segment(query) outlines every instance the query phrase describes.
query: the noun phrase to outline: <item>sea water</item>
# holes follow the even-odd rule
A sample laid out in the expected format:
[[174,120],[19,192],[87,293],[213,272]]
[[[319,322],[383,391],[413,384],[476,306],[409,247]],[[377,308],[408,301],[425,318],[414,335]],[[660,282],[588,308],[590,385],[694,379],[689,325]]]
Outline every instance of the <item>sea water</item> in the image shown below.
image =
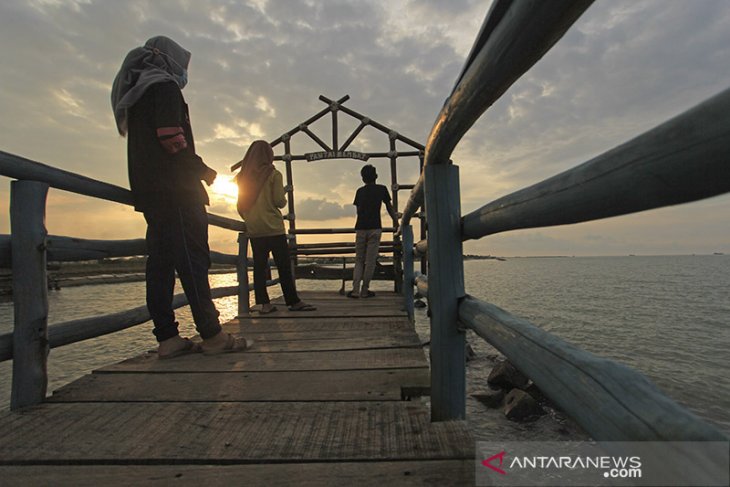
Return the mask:
[[[730,255],[700,256],[513,258],[505,260],[471,260],[465,262],[465,285],[468,294],[494,304],[591,353],[621,362],[643,373],[668,396],[725,432],[730,433],[730,279]],[[476,439],[552,440],[585,438],[585,433],[558,411],[549,410],[549,414],[532,423],[517,424],[505,419],[498,410],[489,410],[471,396],[487,389],[488,372],[500,358],[498,351],[470,331],[466,337],[477,355],[467,366],[467,417]],[[154,348],[155,343],[148,323],[124,331],[51,350],[48,362],[49,393],[93,370]],[[144,282],[75,287],[49,292],[49,324],[120,311],[145,304]],[[0,408],[8,409],[12,371],[10,362],[0,363]],[[215,300],[223,321],[234,319],[237,309],[236,297]],[[0,334],[12,331],[12,301],[0,302]],[[339,290],[341,282],[299,280],[297,288]],[[416,310],[416,329],[423,340],[428,341],[429,327],[425,309]],[[183,308],[177,311],[183,334],[194,334],[189,309]],[[235,285],[235,274],[211,275],[212,287]],[[392,290],[392,283],[378,282],[374,290]],[[272,297],[279,289],[272,288]]]
[[[730,433],[730,274],[730,255],[705,255],[701,256],[650,256],[555,258],[511,258],[503,262],[494,260],[465,262],[465,281],[467,294],[496,305],[586,351],[627,365],[642,373],[669,397],[726,433]],[[580,435],[559,413],[543,418],[535,424],[507,425],[470,397],[467,402],[467,413],[472,418],[483,418],[489,414],[491,419],[473,421],[474,430],[480,437],[491,438],[507,435],[524,440],[540,437],[547,440]],[[467,366],[468,387],[471,392],[487,388],[486,379],[492,364],[489,358],[495,351],[471,331],[467,337],[477,352],[477,359]]]

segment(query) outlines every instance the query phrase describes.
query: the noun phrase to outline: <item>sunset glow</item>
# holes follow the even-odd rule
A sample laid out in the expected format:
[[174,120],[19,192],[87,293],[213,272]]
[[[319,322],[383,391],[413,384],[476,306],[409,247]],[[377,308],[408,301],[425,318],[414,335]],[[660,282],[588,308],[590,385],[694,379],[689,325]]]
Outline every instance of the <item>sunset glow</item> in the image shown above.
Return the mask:
[[[1,0],[0,5],[0,43],[14,48],[0,50],[0,151],[128,189],[127,139],[119,136],[110,103],[111,85],[127,53],[155,35],[169,35],[191,54],[189,82],[182,93],[188,107],[197,155],[219,174],[216,182],[208,188],[211,213],[238,219],[236,190],[230,169],[254,140],[282,141],[273,148],[279,159],[286,153],[286,134],[292,156],[320,152],[326,147],[364,153],[389,153],[389,134],[346,114],[347,107],[421,144],[425,144],[468,58],[493,0],[456,2],[389,0],[323,2],[274,0],[199,1]],[[505,92],[461,138],[450,157],[458,168],[462,215],[601,155],[725,90],[730,76],[730,2],[725,0],[618,0],[593,3],[534,67],[508,85]],[[463,242],[466,253],[506,256],[667,254],[730,253],[730,193],[701,201],[591,222],[506,232]],[[306,163],[297,159],[284,183],[297,186],[292,203],[297,228],[347,228],[355,226],[354,194],[360,184],[360,161],[323,159]],[[132,239],[144,234],[146,220],[129,209],[51,190],[47,204],[48,228],[56,234],[91,239]],[[393,178],[388,157],[370,158],[401,212],[419,176],[419,158],[398,158],[397,178]],[[307,125],[319,142],[298,127],[327,107],[318,96],[336,99],[349,95],[343,110],[323,115]],[[0,234],[10,234],[8,181],[0,187]],[[222,230],[220,245],[235,245],[226,230]],[[397,139],[395,151],[408,152],[408,145]],[[279,172],[286,162],[276,159]]]
[[221,197],[227,201],[234,203],[236,202],[238,195],[238,186],[232,179],[224,177],[218,177],[210,187],[210,191],[215,195]]

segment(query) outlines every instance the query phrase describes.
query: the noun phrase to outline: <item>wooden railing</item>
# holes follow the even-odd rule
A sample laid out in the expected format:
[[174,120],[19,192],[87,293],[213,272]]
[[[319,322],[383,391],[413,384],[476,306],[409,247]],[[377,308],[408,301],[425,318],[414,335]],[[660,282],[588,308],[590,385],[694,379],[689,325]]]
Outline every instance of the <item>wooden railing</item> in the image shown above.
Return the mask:
[[[0,151],[0,175],[15,179],[11,184],[11,235],[0,235],[0,267],[13,268],[14,331],[0,336],[0,361],[13,360],[13,374],[11,404],[12,410],[40,402],[45,398],[47,380],[46,361],[49,349],[120,331],[150,321],[146,306],[110,314],[65,322],[48,326],[47,262],[69,262],[146,255],[145,239],[113,240],[93,240],[47,234],[45,226],[46,195],[50,187],[127,205],[132,205],[132,196],[129,190],[56,168],[15,155]],[[211,289],[214,298],[238,295],[238,316],[249,314],[249,293],[253,286],[248,280],[248,238],[244,222],[208,213],[209,224],[238,232],[238,256],[211,251],[211,261],[215,264],[236,265],[238,285]],[[355,253],[354,242],[293,245],[292,255],[338,255]],[[297,267],[297,277],[313,279],[343,279],[343,288],[347,273],[335,268],[302,265]],[[292,229],[291,233],[310,234],[355,233],[353,228],[333,229]],[[400,257],[402,247],[398,241],[382,242],[380,250]],[[173,300],[173,309],[189,304],[184,294],[177,294]],[[394,279],[396,272],[377,272],[375,277]],[[267,282],[268,287],[279,283],[278,278]],[[393,232],[394,228],[383,230]]]
[[[55,168],[11,154],[0,152],[0,175],[15,179],[11,182],[10,211],[11,236],[0,236],[0,267],[11,267],[13,282],[14,326],[13,332],[0,336],[0,361],[13,359],[13,374],[11,398],[11,410],[41,402],[45,397],[47,381],[46,360],[49,349],[115,332],[149,321],[150,317],[146,306],[106,315],[76,320],[48,326],[48,296],[47,261],[77,261],[116,257],[128,257],[146,254],[145,241],[141,239],[111,241],[82,239],[48,235],[45,226],[45,214],[47,191],[51,187],[114,202],[131,205],[131,193],[126,189]],[[211,252],[212,263],[236,265],[239,285],[212,289],[214,299],[238,294],[238,315],[248,314],[250,284],[247,277],[247,251],[248,241],[245,224],[240,221],[209,214],[209,224],[238,232],[239,254],[233,255]],[[174,297],[173,307],[178,308],[187,304],[186,296],[179,294]],[[268,285],[275,285],[279,280],[271,280]]]
[[[581,350],[502,309],[468,296],[464,289],[462,242],[509,230],[581,222],[698,200],[730,191],[730,89],[650,131],[575,168],[490,203],[463,217],[460,213],[458,168],[450,162],[451,153],[472,124],[523,74],[545,54],[592,3],[579,0],[495,0],[455,86],[434,123],[425,151],[424,169],[408,200],[402,217],[405,304],[410,313],[414,285],[428,299],[431,314],[432,420],[462,419],[465,415],[465,330],[471,329],[498,349],[596,440],[726,440],[726,436],[665,396],[643,376],[632,369]],[[409,220],[424,203],[428,226],[428,239],[414,245]],[[428,253],[428,274],[415,276],[411,267],[415,256]]]

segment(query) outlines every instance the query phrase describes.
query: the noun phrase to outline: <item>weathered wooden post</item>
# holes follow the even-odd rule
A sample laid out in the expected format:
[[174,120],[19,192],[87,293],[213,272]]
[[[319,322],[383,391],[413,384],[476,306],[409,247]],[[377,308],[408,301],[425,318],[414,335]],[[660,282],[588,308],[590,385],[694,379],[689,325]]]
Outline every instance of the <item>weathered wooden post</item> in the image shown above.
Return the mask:
[[286,166],[286,185],[285,190],[287,193],[288,222],[289,221],[287,237],[287,241],[290,254],[290,258],[293,277],[296,283],[296,270],[298,263],[298,257],[295,251],[297,245],[296,230],[296,219],[294,197],[293,172],[292,165],[291,142],[291,138],[288,134],[284,134],[281,139],[284,143],[284,154],[282,158]]
[[402,230],[403,275],[402,293],[404,301],[405,309],[411,322],[414,323],[414,294],[413,290],[414,286],[414,267],[413,230],[411,225],[406,225]]
[[48,303],[48,287],[46,268],[46,247],[45,208],[49,184],[33,181],[12,181],[11,185],[10,212],[14,315],[13,350],[13,376],[10,405],[13,410],[43,402],[47,387],[47,357],[49,349],[47,333]]
[[249,302],[249,295],[250,293],[248,277],[248,257],[247,257],[249,237],[246,233],[239,233],[238,238],[239,249],[237,267],[238,289],[238,316],[243,317],[248,316],[250,311]]
[[458,329],[458,300],[464,296],[463,248],[461,239],[459,174],[458,167],[450,164],[435,164],[425,166],[425,203],[428,216],[428,261],[429,304],[431,315],[431,346],[430,350],[431,370],[431,421],[465,419],[465,334]]
[[[396,215],[399,211],[398,194],[397,161],[398,153],[396,149],[396,141],[398,137],[398,133],[393,130],[389,130],[389,149],[388,156],[390,160],[391,187],[392,197],[392,204]],[[402,283],[400,279],[403,273],[402,252],[400,253],[394,249],[393,254],[393,265],[395,277],[394,284],[394,290],[397,294],[402,292],[401,285]],[[396,247],[400,239],[398,235],[393,235],[394,247]],[[390,219],[395,227],[398,223],[398,220],[393,221]]]

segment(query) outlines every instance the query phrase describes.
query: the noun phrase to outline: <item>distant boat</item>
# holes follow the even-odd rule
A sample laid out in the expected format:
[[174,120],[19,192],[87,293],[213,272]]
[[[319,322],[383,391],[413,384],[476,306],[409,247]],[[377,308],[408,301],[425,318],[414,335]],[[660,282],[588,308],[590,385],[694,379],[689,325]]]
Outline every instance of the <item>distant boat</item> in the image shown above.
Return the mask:
[[724,253],[720,252],[716,252],[712,255],[724,255]]

